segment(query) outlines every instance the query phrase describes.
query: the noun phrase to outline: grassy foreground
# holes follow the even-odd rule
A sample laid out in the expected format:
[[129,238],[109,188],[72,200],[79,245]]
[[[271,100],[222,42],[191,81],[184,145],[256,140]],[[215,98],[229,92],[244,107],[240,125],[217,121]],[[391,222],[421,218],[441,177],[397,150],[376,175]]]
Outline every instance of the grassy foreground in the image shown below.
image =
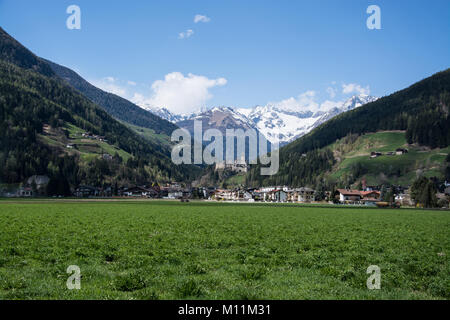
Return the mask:
[[[442,211],[304,207],[291,206],[164,202],[150,201],[135,202],[123,201],[109,202],[45,201],[40,202],[26,201],[16,202],[0,201],[0,299],[264,299],[450,299],[450,213]],[[66,270],[69,265],[78,265],[82,271],[81,290],[68,290],[65,285],[68,277]],[[369,265],[378,265],[381,269],[381,290],[368,290],[366,286],[366,271]]]

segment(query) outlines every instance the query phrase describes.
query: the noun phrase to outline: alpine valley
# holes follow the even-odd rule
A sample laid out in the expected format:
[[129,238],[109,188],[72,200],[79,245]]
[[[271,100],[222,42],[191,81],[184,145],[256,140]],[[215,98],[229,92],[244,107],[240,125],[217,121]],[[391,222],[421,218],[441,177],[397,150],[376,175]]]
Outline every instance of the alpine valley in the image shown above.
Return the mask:
[[[436,185],[450,179],[450,137],[449,122],[450,91],[449,68],[386,97],[378,98],[364,94],[356,95],[345,101],[332,104],[323,109],[316,106],[297,108],[281,103],[275,103],[249,108],[216,107],[187,115],[172,114],[167,108],[135,104],[118,96],[96,88],[72,70],[36,56],[0,28],[0,130],[0,188],[8,188],[22,184],[34,176],[47,176],[50,180],[46,195],[71,195],[74,188],[83,184],[115,189],[126,186],[180,182],[185,185],[212,186],[236,186],[259,187],[272,185],[309,186],[319,190],[330,190],[335,187],[354,187],[364,181],[373,185],[394,184],[409,186],[421,175],[435,179]],[[171,133],[179,127],[192,131],[194,120],[201,120],[204,130],[214,128],[223,132],[227,129],[254,129],[269,141],[280,143],[280,171],[270,178],[259,175],[259,165],[250,166],[242,172],[217,172],[213,166],[176,165],[171,162]],[[399,150],[410,151],[400,156],[391,156]]]

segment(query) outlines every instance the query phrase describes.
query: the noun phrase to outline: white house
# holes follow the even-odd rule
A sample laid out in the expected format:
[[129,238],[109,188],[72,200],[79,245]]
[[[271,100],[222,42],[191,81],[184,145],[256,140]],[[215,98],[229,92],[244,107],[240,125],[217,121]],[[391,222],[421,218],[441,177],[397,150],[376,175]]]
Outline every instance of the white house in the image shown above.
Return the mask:
[[285,191],[281,189],[276,189],[267,193],[267,199],[265,194],[264,200],[266,201],[266,198],[268,201],[279,202],[287,202],[288,193]]
[[315,199],[314,195],[315,191],[313,189],[305,187],[301,187],[303,188],[298,188],[293,190],[293,194],[292,201],[305,202],[311,202],[315,201]]
[[341,203],[350,202],[358,202],[360,201],[362,197],[361,192],[357,190],[337,189],[337,191],[339,194],[339,200]]
[[179,199],[183,197],[183,192],[179,190],[172,190],[168,192],[167,200],[168,199]]
[[32,188],[28,187],[23,187],[25,188],[20,188],[18,191],[18,196],[21,197],[31,197],[33,196],[33,192]]

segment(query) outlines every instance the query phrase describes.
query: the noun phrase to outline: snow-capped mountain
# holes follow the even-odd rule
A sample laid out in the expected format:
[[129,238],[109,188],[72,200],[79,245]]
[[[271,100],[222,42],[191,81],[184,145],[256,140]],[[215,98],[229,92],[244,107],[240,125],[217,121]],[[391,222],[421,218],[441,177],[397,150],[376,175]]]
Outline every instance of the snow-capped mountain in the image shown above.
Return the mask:
[[327,110],[323,110],[314,111],[310,110],[296,111],[280,107],[276,105],[258,106],[251,109],[238,109],[239,112],[247,116],[247,118],[254,122],[259,131],[266,136],[269,141],[273,142],[278,140],[281,145],[288,143],[308,133],[316,127],[337,115],[376,100],[376,98],[368,95],[361,95],[352,97],[343,103],[336,103],[335,106],[329,106]]
[[316,120],[313,112],[309,111],[295,114],[289,111],[286,111],[276,106],[266,105],[268,106],[257,106],[251,109],[239,109],[239,112],[245,114],[255,125],[262,134],[271,142],[279,141],[280,145],[295,139],[303,133],[309,132]]
[[191,132],[193,132],[194,121],[201,121],[203,130],[207,130],[212,128],[220,130],[224,135],[226,130],[227,129],[241,129],[245,130],[249,129],[253,129],[257,130],[256,125],[247,117],[243,114],[232,108],[228,107],[215,107],[211,109],[204,112],[195,113],[188,117],[183,120],[176,122],[179,127],[184,128]]
[[[202,124],[202,130],[205,131],[209,129],[218,129],[224,135],[223,144],[224,149],[223,151],[225,155],[227,151],[227,145],[228,141],[225,137],[227,129],[241,129],[244,131],[251,129],[255,130],[258,137],[258,130],[254,123],[244,115],[229,107],[215,107],[204,112],[195,113],[183,120],[176,123],[178,126],[187,130],[192,134],[194,134],[194,121],[200,121]],[[235,160],[241,159],[243,156],[247,161],[250,160],[251,153],[246,149],[244,154],[232,154]],[[257,146],[253,146],[259,149],[260,142],[258,139]],[[232,152],[239,152],[237,150]]]
[[217,128],[223,132],[227,129],[245,129],[253,128],[265,136],[267,140],[273,143],[277,141],[282,145],[286,144],[308,133],[316,127],[341,113],[354,109],[368,103],[375,101],[377,98],[367,95],[362,94],[350,98],[344,102],[337,102],[328,106],[326,110],[309,110],[306,108],[303,110],[297,110],[273,104],[269,104],[265,106],[256,106],[252,108],[243,108],[215,107],[207,111],[194,113],[189,115],[177,115],[164,108],[152,108],[148,106],[141,106],[146,109],[167,120],[172,122],[185,129],[193,132],[193,120],[201,120],[203,125],[203,131],[212,128]]
[[178,115],[173,113],[167,109],[163,107],[157,108],[159,107],[154,107],[147,104],[142,104],[137,103],[141,108],[145,109],[162,118],[173,123],[175,123],[179,121],[181,121],[189,117],[188,115]]

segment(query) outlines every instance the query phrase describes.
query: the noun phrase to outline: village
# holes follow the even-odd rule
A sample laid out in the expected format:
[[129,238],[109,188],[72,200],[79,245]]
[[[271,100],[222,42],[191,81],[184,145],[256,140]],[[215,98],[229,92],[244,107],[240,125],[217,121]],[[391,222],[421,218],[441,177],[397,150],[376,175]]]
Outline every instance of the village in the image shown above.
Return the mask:
[[[353,205],[380,207],[398,207],[403,206],[408,207],[417,206],[411,196],[410,186],[368,186],[364,178],[357,187],[334,187],[330,190],[316,190],[310,186],[288,186],[284,185],[247,188],[241,185],[239,187],[201,186],[192,187],[190,184],[178,182],[160,184],[153,182],[139,185],[119,184],[112,182],[103,186],[82,184],[71,188],[63,195],[56,195],[51,197],[80,198],[113,198],[136,199],[160,199],[187,202],[194,200],[222,202],[271,203],[295,203],[318,204]],[[44,175],[36,175],[29,178],[15,188],[4,189],[0,188],[0,197],[22,197],[27,198],[46,197],[52,194],[48,192],[48,185],[51,179]],[[223,162],[215,164],[215,172],[226,172],[232,175],[241,175],[247,173],[249,169],[249,163],[244,158],[228,163]],[[408,149],[398,148],[388,152],[371,152],[368,157],[373,158],[384,156],[400,156],[408,153]],[[107,142],[104,136],[95,135],[87,131],[77,133],[81,138],[94,141]],[[436,195],[438,199],[447,199],[450,195],[450,183],[445,182]],[[100,159],[111,161],[114,156],[101,152]],[[76,144],[69,143],[65,148],[72,149],[77,148]],[[47,125],[44,130],[49,130]],[[301,155],[306,158],[306,153]]]
[[[364,182],[360,190],[345,188],[337,188],[331,191],[321,191],[306,187],[297,188],[286,186],[277,186],[254,188],[237,187],[233,188],[205,187],[190,187],[182,183],[170,183],[162,185],[155,183],[144,185],[125,187],[119,187],[113,185],[104,187],[97,187],[86,185],[80,185],[72,191],[72,198],[107,198],[176,200],[186,202],[193,200],[224,202],[238,202],[253,203],[257,202],[274,203],[339,204],[385,207],[416,206],[411,197],[409,187],[395,186],[387,187],[379,186],[367,186]],[[0,196],[29,198],[34,197],[46,197],[46,187],[50,179],[46,176],[31,176],[24,185],[15,190],[0,190]],[[437,194],[438,199],[450,196],[450,182],[446,182],[443,186],[443,192]]]

